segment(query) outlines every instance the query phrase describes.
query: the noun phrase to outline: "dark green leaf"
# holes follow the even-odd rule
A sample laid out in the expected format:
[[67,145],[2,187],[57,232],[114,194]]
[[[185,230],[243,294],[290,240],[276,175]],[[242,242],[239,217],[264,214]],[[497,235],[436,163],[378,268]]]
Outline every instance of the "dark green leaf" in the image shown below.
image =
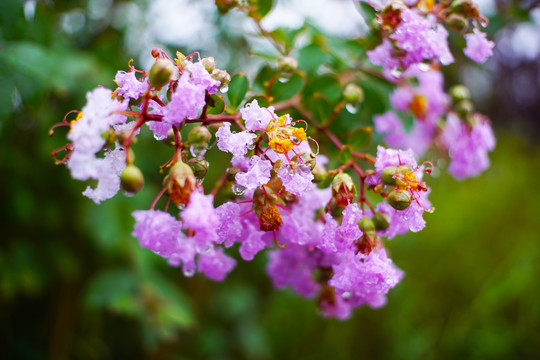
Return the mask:
[[289,99],[299,92],[302,87],[303,83],[302,78],[298,73],[294,73],[287,81],[283,82],[279,80],[275,82],[272,88],[271,94],[274,99],[274,102],[277,102]]
[[344,145],[339,154],[339,159],[342,164],[346,164],[351,160],[352,154],[352,150],[350,146],[348,145]]
[[307,84],[304,88],[302,96],[302,102],[305,107],[309,107],[312,99],[316,92],[325,97],[331,104],[339,100],[341,96],[341,87],[339,82],[335,76],[331,75],[324,75],[319,77],[318,77]]
[[229,105],[234,112],[237,109],[243,100],[247,92],[249,85],[248,79],[242,72],[233,76],[231,80],[227,94],[227,98],[229,102]]
[[375,17],[376,12],[374,8],[370,5],[366,3],[362,2],[359,3],[360,7],[360,11],[363,16],[365,21],[368,26],[372,23],[371,22]]
[[212,94],[210,96],[212,104],[210,108],[210,102],[208,102],[209,107],[207,113],[210,114],[220,114],[224,111],[225,105],[222,96],[217,96],[219,95]]
[[357,129],[352,132],[350,137],[348,143],[352,148],[354,150],[359,150],[365,147],[370,143],[372,136],[373,129],[369,126],[365,127],[361,127]]
[[272,8],[273,4],[273,0],[249,0],[249,3],[252,7],[252,13],[254,13],[261,19],[268,14]]
[[300,49],[298,59],[300,68],[308,73],[315,73],[319,67],[330,59],[330,55],[323,51],[319,45],[312,43]]
[[264,92],[266,91],[266,88],[271,80],[275,72],[271,67],[267,64],[259,70],[258,74],[257,74],[255,79],[255,83],[259,89],[260,90]]
[[315,120],[320,124],[324,124],[328,119],[332,112],[332,107],[328,101],[323,97],[319,94],[317,92],[311,100],[310,109],[312,114]]

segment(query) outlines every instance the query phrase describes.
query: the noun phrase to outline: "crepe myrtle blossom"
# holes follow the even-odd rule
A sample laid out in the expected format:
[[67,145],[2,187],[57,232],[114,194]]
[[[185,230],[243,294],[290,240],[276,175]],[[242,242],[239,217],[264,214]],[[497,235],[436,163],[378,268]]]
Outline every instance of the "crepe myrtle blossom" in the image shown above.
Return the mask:
[[441,136],[442,143],[446,146],[451,160],[447,170],[457,179],[462,179],[477,176],[489,167],[490,162],[487,153],[495,148],[495,138],[488,119],[478,113],[473,116],[474,124],[471,126],[461,121],[455,113],[449,113],[445,126]]
[[495,45],[492,41],[487,40],[486,34],[482,32],[477,29],[473,29],[473,33],[467,34],[464,36],[466,40],[466,47],[463,51],[466,56],[478,63],[484,63],[493,53],[493,49]]

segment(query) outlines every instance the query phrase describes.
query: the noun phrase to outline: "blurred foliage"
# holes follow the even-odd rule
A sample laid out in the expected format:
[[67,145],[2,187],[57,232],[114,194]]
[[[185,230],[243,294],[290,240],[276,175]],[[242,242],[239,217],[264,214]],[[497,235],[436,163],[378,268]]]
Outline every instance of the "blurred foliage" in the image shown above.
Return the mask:
[[[540,267],[537,223],[540,213],[540,196],[535,190],[535,174],[540,166],[540,148],[500,128],[492,168],[477,179],[459,183],[444,174],[430,182],[433,192],[430,196],[437,209],[422,232],[399,237],[388,244],[394,260],[407,274],[402,283],[389,294],[389,304],[381,310],[359,309],[351,320],[344,322],[320,318],[313,302],[306,301],[289,290],[275,291],[264,273],[266,258],[262,253],[251,263],[241,262],[224,283],[215,283],[197,275],[191,280],[150,252],[140,248],[132,235],[132,210],[149,207],[161,178],[152,166],[156,158],[166,161],[170,150],[164,147],[151,154],[137,154],[144,173],[154,172],[145,189],[134,198],[118,196],[98,206],[80,195],[86,185],[72,180],[65,168],[55,166],[49,152],[64,145],[64,130],[59,127],[57,136],[47,137],[48,129],[70,110],[83,106],[85,93],[99,84],[110,87],[116,69],[126,69],[130,56],[121,45],[123,33],[110,25],[72,37],[61,30],[61,14],[76,8],[84,9],[87,1],[38,2],[33,17],[26,19],[21,0],[0,1],[0,192],[3,236],[0,245],[0,336],[6,359],[111,359],[123,358],[224,359],[308,359],[393,358],[474,359],[535,358],[540,352]],[[335,112],[331,130],[346,140],[357,128],[351,148],[365,147],[373,135],[367,130],[373,114],[381,113],[387,105],[388,84],[367,73],[360,78],[338,77],[334,72],[317,70],[364,66],[354,61],[375,39],[360,42],[323,36],[317,28],[307,24],[301,28],[272,33],[287,51],[295,48],[295,36],[308,36],[308,43],[293,53],[299,60],[299,69],[287,77],[273,79],[275,62],[261,68],[251,81],[253,87],[274,101],[287,100],[300,90],[302,106],[313,109],[315,118],[322,122]],[[352,111],[340,105],[344,85],[351,81],[364,88],[365,102]],[[228,107],[237,108],[247,89],[248,78],[237,74],[226,97]],[[499,26],[524,14],[516,9],[493,21]],[[261,17],[271,9],[272,1],[258,0]],[[152,140],[147,132],[140,137],[141,147]],[[218,171],[212,171],[205,182],[214,184]]]

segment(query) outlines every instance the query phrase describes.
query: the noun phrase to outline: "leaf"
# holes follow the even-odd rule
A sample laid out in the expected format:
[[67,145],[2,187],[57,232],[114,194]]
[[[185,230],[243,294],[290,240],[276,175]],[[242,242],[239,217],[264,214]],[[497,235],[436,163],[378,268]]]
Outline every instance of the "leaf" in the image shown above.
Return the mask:
[[359,150],[365,147],[370,143],[372,137],[373,129],[369,125],[365,127],[361,127],[353,131],[350,136],[348,143],[353,150]]
[[360,11],[367,25],[370,26],[370,25],[372,21],[375,17],[376,12],[374,8],[370,5],[366,3],[361,2],[359,3],[360,7]]
[[321,65],[328,61],[330,58],[329,54],[323,51],[319,45],[312,43],[300,49],[298,58],[299,66],[300,68],[308,73],[315,73]]
[[250,103],[254,100],[257,100],[259,106],[262,107],[268,107],[270,104],[268,100],[265,96],[255,96],[251,98],[249,98],[246,102],[246,103]]
[[341,87],[339,82],[335,76],[331,75],[324,75],[314,79],[305,86],[302,95],[302,100],[303,106],[308,107],[310,106],[311,100],[316,93],[318,93],[327,99],[331,104],[337,102],[341,96]]
[[88,306],[95,308],[108,308],[120,304],[128,297],[133,297],[137,289],[137,283],[133,273],[126,269],[115,269],[113,270],[107,270],[103,271],[94,277],[87,290],[85,298],[85,301]]
[[289,99],[298,93],[302,87],[303,81],[301,75],[295,72],[286,82],[281,82],[280,80],[276,81],[272,87],[271,95],[274,99],[274,102],[277,102]]
[[273,0],[249,0],[249,4],[252,6],[252,10],[250,11],[250,15],[254,14],[258,15],[259,19],[261,19],[269,13],[273,6]]
[[324,124],[328,119],[332,112],[332,107],[328,101],[320,94],[316,93],[314,97],[312,98],[310,108],[312,114],[315,120],[320,124]]
[[249,85],[248,79],[242,72],[233,76],[230,82],[229,87],[227,94],[227,98],[230,106],[233,111],[237,109],[243,100],[247,92]]
[[258,85],[259,89],[264,92],[266,91],[266,87],[267,87],[274,74],[274,70],[267,64],[259,70],[259,71],[255,78],[255,84]]
[[352,154],[352,150],[350,146],[348,145],[344,145],[339,154],[339,159],[342,164],[346,164],[351,160]]
[[[220,114],[224,111],[225,105],[225,104],[222,97],[217,95],[214,94],[210,95],[210,97],[211,101],[206,102],[209,106],[207,113],[208,114]],[[209,104],[212,103],[211,105]]]

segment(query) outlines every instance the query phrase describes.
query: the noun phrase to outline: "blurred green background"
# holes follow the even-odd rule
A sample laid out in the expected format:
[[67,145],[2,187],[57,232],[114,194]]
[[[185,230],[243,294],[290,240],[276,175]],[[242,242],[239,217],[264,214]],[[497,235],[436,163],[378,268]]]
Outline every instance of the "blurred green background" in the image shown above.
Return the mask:
[[[479,108],[493,119],[498,141],[490,169],[478,178],[457,183],[444,172],[430,182],[435,213],[425,215],[429,224],[421,233],[399,236],[387,244],[395,263],[407,273],[401,284],[390,292],[387,306],[378,310],[360,308],[349,321],[327,320],[318,315],[314,301],[306,301],[289,290],[275,291],[265,273],[266,256],[260,253],[252,263],[241,262],[224,283],[215,283],[199,275],[186,280],[179,269],[168,267],[162,259],[141,248],[130,234],[134,223],[130,211],[147,208],[158,190],[160,174],[148,176],[146,190],[131,199],[119,195],[99,206],[80,195],[86,185],[71,179],[65,167],[55,166],[49,151],[65,144],[65,129],[48,138],[48,129],[68,111],[84,106],[86,92],[99,84],[111,87],[116,69],[126,69],[130,58],[140,59],[128,42],[130,29],[118,14],[131,19],[136,8],[145,10],[146,2],[93,1],[0,1],[0,203],[2,232],[0,246],[0,341],[3,359],[113,359],[136,358],[175,359],[457,359],[540,359],[540,195],[535,183],[540,172],[540,147],[538,142],[539,80],[529,86],[526,101],[511,90],[517,76],[529,70],[539,78],[539,54],[514,62],[490,60],[484,72],[472,67],[472,73],[483,72],[490,89],[477,92]],[[499,15],[493,17],[489,36],[500,36],[502,50],[507,37],[520,30],[516,24],[534,24],[539,15],[529,3],[506,1],[499,3]],[[214,17],[220,46],[234,46],[237,53],[247,52],[247,41],[239,34],[223,33],[224,20]],[[137,160],[145,173],[155,173],[155,156],[165,161],[171,150],[158,147],[157,153],[140,154]],[[220,67],[238,70],[239,58],[224,56]],[[446,75],[456,81],[468,75],[452,65]],[[151,143],[151,136],[141,136],[141,147]]]

